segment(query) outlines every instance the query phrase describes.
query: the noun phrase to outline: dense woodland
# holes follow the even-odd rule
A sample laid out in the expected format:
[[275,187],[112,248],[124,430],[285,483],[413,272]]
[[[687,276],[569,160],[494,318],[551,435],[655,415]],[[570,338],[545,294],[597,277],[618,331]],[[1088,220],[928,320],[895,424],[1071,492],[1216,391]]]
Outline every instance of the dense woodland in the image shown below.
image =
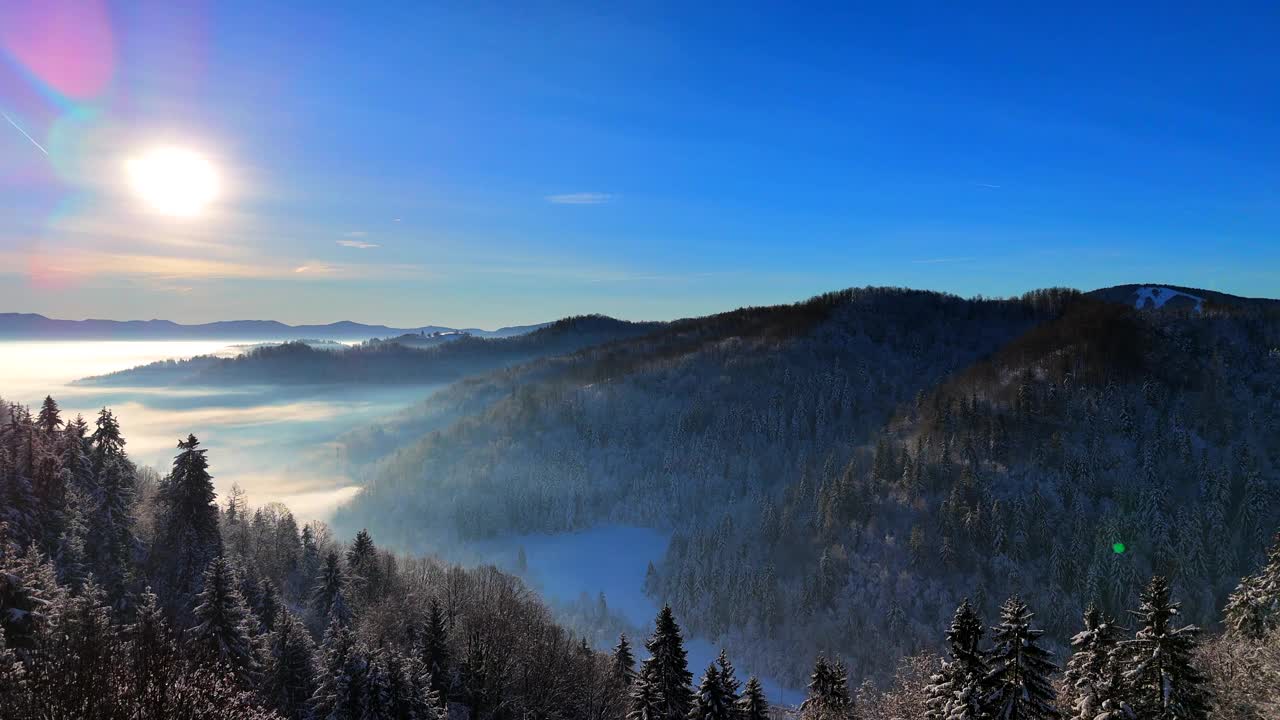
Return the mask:
[[[37,412],[7,404],[0,422],[0,715],[6,718],[316,718],[352,720],[563,718],[650,720],[758,720],[777,715],[755,677],[742,684],[725,652],[694,680],[671,607],[658,614],[641,663],[625,635],[609,653],[598,652],[554,623],[545,608],[519,580],[490,567],[471,570],[380,550],[365,530],[346,543],[337,542],[322,523],[300,527],[286,508],[277,504],[252,509],[237,490],[218,505],[205,452],[192,434],[179,442],[171,470],[163,476],[134,467],[115,416],[104,407],[91,428],[81,417],[65,424],[52,397]],[[1195,626],[1183,625],[1167,579],[1155,576],[1140,594],[1128,629],[1097,607],[1086,610],[1062,674],[1028,605],[1017,596],[1007,599],[989,630],[974,605],[963,600],[943,633],[945,658],[920,653],[901,662],[892,683],[852,687],[845,659],[820,655],[812,666],[806,699],[795,711],[802,720],[874,720],[894,718],[1117,719],[1274,718],[1280,710],[1280,535],[1262,566],[1239,582],[1226,604],[1226,634],[1206,639]]]
[[658,323],[633,323],[596,315],[565,318],[527,333],[505,337],[480,337],[467,334],[445,343],[425,344],[412,334],[405,340],[376,341],[342,349],[318,348],[301,341],[258,347],[236,357],[199,356],[185,360],[166,360],[79,381],[87,385],[214,385],[267,384],[284,385],[317,384],[424,384],[448,382],[475,373],[498,369],[546,356],[568,353],[614,340],[639,336],[662,326]]
[[1137,606],[1149,577],[1166,576],[1187,620],[1212,628],[1238,579],[1257,568],[1280,517],[1280,327],[1274,307],[1207,302],[1202,312],[1145,312],[1065,290],[1040,291],[1010,300],[970,299],[925,292],[875,288],[828,294],[797,305],[749,309],[671,324],[648,335],[457,382],[406,415],[347,437],[351,472],[370,479],[364,491],[334,519],[344,532],[368,526],[393,547],[424,551],[463,538],[631,523],[672,532],[669,553],[651,569],[646,589],[682,616],[691,631],[720,643],[751,667],[798,686],[819,652],[847,659],[853,678],[888,682],[899,659],[942,649],[939,634],[963,594],[982,617],[996,617],[1004,599],[1017,594],[1038,611],[1047,647],[1065,653],[1089,605],[1117,618]]

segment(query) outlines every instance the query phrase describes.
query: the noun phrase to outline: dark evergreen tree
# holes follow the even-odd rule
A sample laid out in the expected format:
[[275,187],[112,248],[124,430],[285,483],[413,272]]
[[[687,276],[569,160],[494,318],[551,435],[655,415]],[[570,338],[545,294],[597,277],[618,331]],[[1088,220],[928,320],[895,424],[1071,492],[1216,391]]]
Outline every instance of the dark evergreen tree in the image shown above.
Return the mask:
[[736,670],[727,655],[726,651],[722,648],[719,653],[716,661],[718,673],[722,684],[725,701],[730,710],[731,715],[736,713],[737,704],[740,697],[741,685],[736,676]]
[[1049,677],[1058,668],[1050,659],[1052,654],[1038,645],[1044,631],[1031,628],[1033,614],[1020,598],[1012,597],[1001,608],[1001,622],[992,628],[993,646],[989,655],[990,669],[986,683],[990,691],[984,701],[989,716],[1010,720],[1054,720],[1061,715],[1056,707],[1054,690]]
[[87,501],[88,506],[86,552],[87,565],[112,599],[121,597],[128,579],[136,547],[133,525],[133,515],[136,498],[136,470],[124,451],[125,442],[118,423],[110,410],[104,408],[100,411],[92,438],[91,466],[93,479]]
[[313,592],[313,606],[318,618],[335,618],[344,625],[349,624],[352,617],[346,598],[347,581],[338,553],[331,550],[325,557],[321,571]]
[[[646,643],[646,648],[650,655],[642,664],[636,682],[644,688],[637,688],[633,696],[639,694],[643,701],[638,705],[633,704],[633,712],[641,710],[648,716],[648,720],[681,720],[687,718],[692,709],[693,703],[691,684],[692,676],[688,669],[687,656],[680,631],[670,607],[665,605],[656,617],[654,633]],[[656,697],[656,716],[654,707],[649,706]]]
[[847,684],[847,674],[841,662],[830,663],[824,656],[819,656],[815,662],[814,670],[811,674],[806,697],[800,707],[800,719],[805,720],[848,720],[853,715],[853,705]]
[[367,529],[358,531],[346,553],[346,566],[348,574],[348,584],[352,594],[361,606],[365,604],[381,590],[381,575],[377,550]]
[[52,436],[63,424],[58,406],[56,402],[52,397],[47,395],[43,402],[39,413],[36,422],[37,427],[47,435]]
[[263,674],[262,693],[274,709],[284,717],[296,720],[303,720],[308,712],[310,700],[316,689],[315,645],[306,629],[286,607],[277,608],[277,616],[272,623],[273,627],[266,640],[266,661]]
[[618,642],[613,649],[611,657],[611,674],[620,687],[629,688],[633,681],[635,673],[634,659],[630,643],[625,634],[620,634]]
[[217,557],[209,565],[204,574],[203,588],[196,597],[192,614],[196,624],[187,633],[188,641],[196,657],[205,664],[223,666],[246,686],[255,678],[258,669],[249,626],[252,615],[238,589],[238,579],[230,563],[222,557]]
[[1125,676],[1129,686],[1128,694],[1134,711],[1142,720],[1202,720],[1209,716],[1210,696],[1205,677],[1194,664],[1199,630],[1196,626],[1176,626],[1179,604],[1172,601],[1168,582],[1162,576],[1155,576],[1141,594],[1139,609],[1131,613],[1139,620],[1134,639],[1121,642]]
[[422,670],[429,674],[431,690],[443,701],[447,701],[451,685],[450,678],[451,663],[448,642],[448,633],[443,612],[437,600],[433,597],[430,602],[424,626],[418,639],[416,654],[422,666]]
[[716,664],[712,663],[704,673],[695,695],[694,708],[689,716],[689,720],[729,720],[734,709],[730,704],[724,693],[724,684]]
[[753,676],[748,679],[738,704],[738,709],[740,720],[767,720],[770,716],[768,703],[765,696],[763,688],[758,678]]
[[190,434],[187,439],[178,443],[179,454],[175,457],[171,471],[160,484],[157,494],[157,526],[151,554],[151,576],[174,615],[186,620],[182,608],[189,606],[191,597],[199,590],[202,576],[213,560],[223,554],[218,522],[218,511],[205,449],[199,448],[199,440]]
[[927,718],[931,720],[976,720],[982,716],[982,702],[987,674],[989,670],[980,642],[984,631],[977,613],[966,598],[956,610],[946,636],[949,659],[944,661],[941,670],[930,678]]

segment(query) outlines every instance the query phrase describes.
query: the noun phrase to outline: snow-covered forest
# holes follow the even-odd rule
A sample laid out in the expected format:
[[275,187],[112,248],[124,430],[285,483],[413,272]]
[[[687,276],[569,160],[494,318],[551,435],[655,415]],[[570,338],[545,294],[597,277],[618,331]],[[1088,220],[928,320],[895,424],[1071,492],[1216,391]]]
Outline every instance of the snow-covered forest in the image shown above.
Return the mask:
[[[771,705],[755,677],[741,682],[726,652],[705,669],[689,667],[676,614],[664,606],[642,651],[623,636],[610,653],[598,652],[553,622],[546,608],[518,579],[490,567],[468,569],[380,549],[366,530],[342,543],[321,523],[299,524],[283,505],[251,507],[240,492],[218,499],[211,484],[210,459],[193,434],[178,442],[172,466],[163,476],[132,463],[117,418],[105,407],[92,424],[79,417],[65,422],[51,397],[37,410],[4,404],[0,422],[0,710],[3,718],[302,718],[356,720],[559,718],[654,720],[756,720],[796,711],[803,720],[887,720],[891,718],[1275,718],[1280,706],[1280,537],[1228,596],[1222,633],[1206,633],[1183,621],[1170,581],[1159,575],[1145,582],[1123,623],[1096,605],[1083,612],[1061,671],[1034,610],[1018,595],[1004,600],[989,627],[979,604],[964,600],[934,632],[946,654],[917,653],[898,662],[896,675],[882,683],[852,683],[845,655],[824,653],[812,661],[805,701],[791,711]],[[863,608],[847,606],[838,612],[856,618]]]
[[567,531],[607,524],[638,525],[671,532],[672,543],[645,583],[654,599],[671,605],[690,630],[728,648],[743,664],[799,687],[818,653],[844,658],[854,679],[888,683],[900,660],[942,648],[940,628],[965,594],[982,617],[995,617],[1007,597],[1018,595],[1037,611],[1046,646],[1064,653],[1090,604],[1117,618],[1136,607],[1151,576],[1166,576],[1187,620],[1211,628],[1240,577],[1256,569],[1280,517],[1276,485],[1280,446],[1280,327],[1273,307],[1210,301],[1199,311],[1144,311],[1067,290],[1038,291],[1012,300],[969,299],[927,292],[873,288],[829,294],[797,305],[756,308],[672,323],[650,334],[458,382],[406,415],[346,437],[347,457],[370,482],[333,520],[345,533],[368,526],[393,547],[418,550],[459,537]]

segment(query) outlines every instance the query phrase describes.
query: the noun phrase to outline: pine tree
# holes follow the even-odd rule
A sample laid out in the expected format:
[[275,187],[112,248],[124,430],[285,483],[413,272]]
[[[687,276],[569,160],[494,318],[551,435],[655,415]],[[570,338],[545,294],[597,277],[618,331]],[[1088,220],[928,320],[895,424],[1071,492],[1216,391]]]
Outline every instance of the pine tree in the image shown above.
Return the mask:
[[625,634],[620,634],[618,643],[613,649],[611,657],[611,675],[621,688],[629,688],[633,681],[635,673],[634,659],[630,644]]
[[1129,686],[1130,701],[1136,714],[1144,720],[1201,720],[1208,717],[1210,698],[1206,679],[1193,663],[1199,629],[1194,626],[1174,627],[1180,604],[1172,602],[1168,581],[1156,575],[1141,594],[1139,609],[1131,612],[1140,622],[1134,639],[1122,642],[1125,676]]
[[346,578],[337,551],[330,551],[325,557],[323,565],[313,593],[313,606],[319,618],[335,618],[345,625],[350,623],[352,616],[346,599],[347,585]]
[[[644,712],[644,720],[685,720],[693,708],[692,676],[688,669],[686,653],[680,631],[669,606],[664,606],[656,618],[654,633],[646,643],[646,648],[650,655],[641,665],[633,698],[633,712]],[[634,700],[638,694],[641,700]]]
[[335,618],[330,621],[322,646],[323,656],[319,676],[320,681],[311,700],[311,717],[317,720],[361,720],[365,691],[364,685],[367,666],[365,658],[356,650],[354,638],[349,628]]
[[286,607],[280,606],[266,642],[266,661],[263,676],[262,693],[282,716],[296,720],[301,720],[306,717],[310,700],[315,691],[315,645],[306,629]]
[[358,607],[368,603],[381,587],[381,574],[378,562],[377,550],[367,529],[358,531],[346,555],[346,565],[348,573],[348,583],[354,596],[359,602]]
[[769,707],[761,684],[757,677],[751,676],[748,680],[738,704],[738,709],[740,720],[769,720]]
[[1051,720],[1061,717],[1055,705],[1055,693],[1049,677],[1057,668],[1050,659],[1051,653],[1039,646],[1038,641],[1044,631],[1031,628],[1032,614],[1024,602],[1014,596],[1001,607],[1001,623],[993,627],[993,647],[990,653],[990,670],[987,677],[987,686],[991,689],[984,702],[989,715],[1006,720]]
[[950,659],[943,662],[941,670],[930,678],[927,718],[931,720],[975,720],[981,717],[983,691],[989,669],[980,646],[983,631],[982,622],[967,597],[956,610],[946,636]]
[[162,699],[167,691],[167,676],[177,659],[172,638],[157,596],[147,587],[138,597],[134,604],[135,621],[125,626],[123,634],[128,661],[129,679],[132,693],[139,703],[151,707],[163,707]]
[[1229,633],[1238,637],[1259,640],[1280,629],[1280,534],[1276,534],[1268,554],[1266,564],[1258,573],[1244,577],[1230,595],[1224,611],[1224,620]]
[[119,598],[124,591],[136,546],[132,529],[134,507],[136,500],[136,470],[124,451],[125,442],[115,417],[106,407],[100,411],[92,438],[91,468],[93,479],[87,501],[90,507],[87,522],[86,557],[91,571],[107,591],[110,598]]
[[852,717],[853,707],[847,684],[847,674],[841,662],[831,663],[821,654],[816,660],[809,682],[807,695],[800,707],[800,719],[805,720],[846,720]]
[[249,626],[251,615],[238,589],[238,579],[230,563],[220,556],[210,563],[204,574],[203,588],[196,597],[196,604],[192,614],[196,623],[188,632],[188,640],[197,658],[209,665],[222,664],[241,682],[247,684],[256,676],[257,668]]
[[15,717],[27,717],[30,711],[29,691],[25,668],[14,651],[7,646],[4,632],[0,632],[0,708],[6,708]]
[[213,560],[223,554],[218,522],[218,512],[205,449],[199,448],[199,442],[193,434],[178,443],[179,454],[174,459],[172,470],[160,484],[157,494],[157,529],[152,551],[151,575],[169,607],[182,617],[180,609],[189,606],[191,597],[198,591],[202,574]]
[[6,525],[0,523],[0,634],[6,635],[8,646],[20,659],[28,656],[49,631],[52,611],[63,597],[64,591],[57,582],[54,568],[38,551],[30,547],[21,551],[8,541]]
[[724,684],[716,664],[712,663],[704,673],[696,693],[693,710],[689,716],[689,720],[729,720],[733,709],[724,694]]
[[33,674],[40,688],[40,703],[48,717],[98,717],[107,713],[109,699],[101,690],[116,671],[117,641],[115,626],[103,590],[89,578],[76,594],[68,594],[50,605],[50,628],[42,645],[39,661],[32,664]]
[[1106,698],[1110,676],[1112,655],[1117,645],[1115,621],[1107,617],[1093,604],[1084,613],[1084,629],[1072,638],[1073,651],[1066,668],[1065,675],[1070,711],[1069,720],[1092,720],[1103,711],[1102,704]]
[[424,671],[430,676],[430,689],[439,697],[442,702],[448,699],[450,687],[450,659],[444,614],[437,600],[433,598],[430,602],[425,624],[419,638],[416,653]]
[[36,426],[47,435],[52,436],[63,424],[57,403],[51,396],[46,395],[36,421]]
[[736,677],[736,671],[728,657],[726,652],[722,647],[716,661],[719,676],[722,684],[724,697],[732,715],[736,713],[737,703],[740,698],[741,684]]
[[667,716],[663,697],[656,682],[652,682],[644,676],[643,666],[641,672],[632,684],[629,696],[629,710],[627,716],[628,720],[665,720]]

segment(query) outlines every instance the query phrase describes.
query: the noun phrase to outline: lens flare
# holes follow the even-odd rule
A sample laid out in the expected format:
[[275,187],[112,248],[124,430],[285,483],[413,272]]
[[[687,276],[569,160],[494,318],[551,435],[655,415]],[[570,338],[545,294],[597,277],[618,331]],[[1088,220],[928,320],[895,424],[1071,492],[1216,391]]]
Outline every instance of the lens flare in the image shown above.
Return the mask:
[[216,199],[219,192],[218,176],[213,166],[205,157],[187,149],[172,147],[165,147],[151,150],[126,162],[126,169],[131,186],[137,195],[156,212],[166,215],[184,217],[197,215]]

